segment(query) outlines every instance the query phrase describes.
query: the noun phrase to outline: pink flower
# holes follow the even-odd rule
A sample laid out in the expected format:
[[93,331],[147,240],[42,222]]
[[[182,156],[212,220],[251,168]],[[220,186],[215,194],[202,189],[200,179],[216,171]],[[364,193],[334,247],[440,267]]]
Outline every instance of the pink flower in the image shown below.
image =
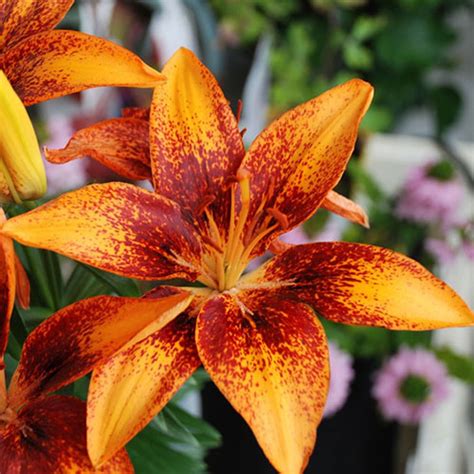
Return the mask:
[[441,401],[445,399],[448,393],[449,378],[445,367],[432,353],[422,348],[401,348],[398,353],[393,356],[387,361],[376,375],[375,381],[371,392],[378,402],[380,410],[387,419],[394,420],[404,423],[414,424],[418,423],[434,411]]
[[445,241],[441,239],[432,238],[428,238],[425,242],[425,250],[427,251],[435,258],[438,263],[445,265],[450,263],[454,259],[455,255],[455,250]]
[[447,162],[442,162],[434,163],[432,162],[419,167],[414,168],[405,183],[401,192],[395,211],[396,215],[401,218],[410,220],[424,224],[440,224],[445,230],[458,223],[458,217],[456,212],[463,197],[463,188],[462,183],[456,175],[442,177],[430,175],[431,172],[440,168]]
[[462,245],[462,248],[464,252],[468,259],[474,261],[474,242],[470,241],[464,241]]
[[345,403],[348,397],[350,384],[354,376],[354,371],[352,365],[352,357],[348,354],[339,349],[337,345],[329,341],[329,349],[331,373],[329,392],[324,411],[324,417],[329,417],[335,414]]

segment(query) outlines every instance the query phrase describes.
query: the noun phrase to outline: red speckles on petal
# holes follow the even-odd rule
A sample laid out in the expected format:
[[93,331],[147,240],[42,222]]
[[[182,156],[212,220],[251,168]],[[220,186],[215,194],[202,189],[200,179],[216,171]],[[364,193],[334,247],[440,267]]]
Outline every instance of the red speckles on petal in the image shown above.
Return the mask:
[[29,37],[5,52],[2,58],[4,71],[10,82],[24,103],[28,105],[80,91],[91,87],[108,86],[154,87],[163,81],[163,76],[142,62],[136,55],[109,41],[75,31],[55,30]]
[[225,193],[229,178],[234,177],[244,154],[244,148],[236,120],[217,82],[208,69],[188,50],[180,49],[168,62],[163,70],[166,80],[163,86],[155,89],[150,117],[151,130],[150,135],[153,178],[156,191],[176,201],[184,208],[189,209],[196,214],[211,202],[211,209],[220,228],[228,224],[229,193]]
[[194,279],[199,275],[201,252],[200,243],[192,226],[186,222],[177,204],[163,197],[135,186],[122,183],[109,183],[88,186],[64,195],[28,213],[9,220],[3,228],[4,233],[26,245],[49,249],[99,268],[129,277],[143,279],[154,279],[178,277]]
[[0,432],[0,473],[29,474],[73,473],[77,474],[110,473],[132,474],[134,470],[125,450],[120,451],[110,461],[98,468],[94,468],[89,459],[86,448],[86,406],[84,402],[70,397],[58,396],[53,396],[29,403],[19,412],[17,419]]
[[235,297],[225,293],[207,302],[198,317],[196,341],[202,362],[216,384],[230,402],[249,424],[266,455],[279,472],[300,473],[304,469],[315,442],[316,428],[321,418],[327,392],[329,375],[326,339],[322,327],[313,312],[305,305],[273,296],[239,294]]
[[354,148],[359,124],[371,101],[374,89],[362,80],[353,80],[327,91],[318,97],[287,112],[262,132],[251,146],[241,165],[251,173],[251,208],[250,215],[254,215],[264,199],[265,204],[255,228],[256,234],[261,231],[260,226],[266,227],[263,221],[267,218],[266,209],[271,208],[275,209],[288,218],[288,228],[279,228],[264,239],[254,253],[259,254],[279,234],[290,229],[310,217],[318,208],[328,193],[336,185],[343,173]]
[[160,411],[200,364],[195,346],[194,337],[195,320],[185,312],[164,327],[138,342],[129,344],[126,348],[115,355],[105,364],[94,371],[88,398],[88,442],[89,454],[95,465],[108,459],[120,449]]
[[62,19],[75,1],[73,0],[0,0],[0,53],[25,38],[40,32],[54,28]]
[[157,322],[162,318],[170,319],[184,310],[191,300],[185,291],[173,295],[153,299],[127,298],[107,296],[100,296],[80,301],[62,309],[49,318],[29,335],[23,348],[21,360],[10,385],[9,398],[11,406],[20,407],[26,400],[54,391],[88,373],[97,365],[103,362],[149,325]]
[[90,157],[127,179],[134,180],[142,180],[151,179],[151,174],[149,152],[149,121],[133,118],[117,118],[100,122],[75,132],[64,149],[56,150],[45,150],[45,156],[49,162],[57,164],[65,163],[78,158]]
[[473,325],[474,321],[473,313],[456,293],[447,285],[438,279],[416,262],[398,253],[385,249],[368,245],[334,242],[295,246],[273,259],[263,268],[248,276],[243,284],[257,287],[264,282],[270,282],[274,286],[267,291],[301,300],[311,305],[326,318],[342,323],[384,327],[392,329],[425,330],[454,326]]

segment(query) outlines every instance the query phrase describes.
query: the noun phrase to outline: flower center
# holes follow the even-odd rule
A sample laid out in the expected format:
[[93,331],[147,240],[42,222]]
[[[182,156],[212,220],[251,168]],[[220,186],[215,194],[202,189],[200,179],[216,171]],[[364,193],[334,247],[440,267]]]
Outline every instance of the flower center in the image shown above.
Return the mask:
[[[263,199],[253,216],[249,216],[251,199],[250,184],[250,174],[248,170],[242,168],[237,171],[236,182],[231,185],[229,224],[227,238],[223,237],[212,214],[207,207],[203,211],[207,217],[209,238],[204,239],[209,251],[204,255],[203,263],[205,274],[198,279],[207,286],[222,291],[229,290],[235,286],[251,258],[252,253],[261,240],[279,226],[285,227],[287,223],[286,216],[275,209],[267,209],[267,215],[256,230],[258,220],[264,210],[267,199]],[[240,191],[240,210],[236,211],[236,199],[238,191]],[[277,223],[270,225],[272,219]]]
[[408,375],[402,382],[399,389],[400,394],[408,401],[412,403],[419,404],[427,400],[431,392],[431,387],[428,381],[423,377],[416,375]]

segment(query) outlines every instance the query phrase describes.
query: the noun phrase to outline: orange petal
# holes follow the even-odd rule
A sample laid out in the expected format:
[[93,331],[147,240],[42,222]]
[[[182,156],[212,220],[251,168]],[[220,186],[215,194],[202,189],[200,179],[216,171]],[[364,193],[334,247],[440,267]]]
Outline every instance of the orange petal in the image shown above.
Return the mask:
[[61,21],[73,4],[74,0],[0,0],[0,17],[1,21],[0,36],[0,51],[10,47],[14,44],[25,38],[40,32],[52,29]]
[[321,205],[321,207],[331,212],[339,215],[355,223],[363,226],[369,229],[369,219],[363,208],[351,200],[331,190],[326,196]]
[[220,390],[251,427],[263,451],[278,472],[289,474],[302,473],[314,446],[317,426],[320,422],[327,394],[329,374],[327,343],[321,324],[307,305],[277,298],[256,297],[237,300],[239,294],[234,298],[227,294],[221,295],[206,303],[198,317],[196,341],[199,353],[204,366]]
[[3,233],[28,246],[49,249],[74,259],[114,273],[132,278],[156,280],[162,278],[179,278],[196,279],[200,265],[201,249],[194,230],[185,220],[177,204],[163,197],[129,184],[121,183],[91,185],[63,195],[32,211],[9,220],[3,227]]
[[[281,216],[287,228],[280,227],[274,232],[267,235],[252,255],[260,254],[269,242],[275,239],[277,235],[287,231],[304,221],[314,213],[341,178],[355,145],[359,124],[371,101],[374,89],[366,82],[355,79],[334,88],[286,113],[261,133],[251,146],[241,165],[250,175],[251,208],[249,214],[258,217],[256,232],[261,227],[265,228],[269,225],[263,222],[268,216],[267,209],[271,208],[272,214]],[[262,202],[266,203],[260,215],[257,212]]]
[[121,450],[108,462],[98,468],[94,468],[89,459],[86,447],[86,404],[78,399],[62,396],[52,396],[45,399],[33,401],[22,408],[16,420],[0,430],[0,473],[29,473],[33,474],[48,473],[79,473],[83,474],[96,473],[133,474],[133,467],[125,450]]
[[[3,364],[3,357],[7,346],[10,324],[10,320],[13,309],[15,297],[16,276],[15,267],[15,255],[12,240],[0,234],[0,373],[4,367]],[[5,214],[0,207],[0,230],[6,221]]]
[[242,287],[272,287],[268,291],[295,297],[313,306],[316,311],[328,319],[346,324],[374,326],[402,330],[428,330],[456,326],[474,325],[474,314],[454,291],[415,261],[390,250],[368,245],[338,242],[310,244],[295,246],[273,259],[265,266],[245,278],[241,283]]
[[20,260],[15,253],[15,264],[16,286],[16,297],[17,301],[21,308],[28,309],[30,305],[30,283],[26,272]]
[[75,31],[56,30],[38,34],[26,39],[6,52],[3,58],[3,69],[10,82],[22,100],[27,105],[70,94],[94,87],[103,86],[154,87],[162,82],[164,76],[148,66],[131,52],[107,40]]
[[149,151],[149,125],[148,121],[132,118],[117,118],[103,121],[75,132],[64,149],[52,150],[45,149],[45,156],[49,162],[57,164],[65,163],[78,158],[91,157],[126,179],[135,180],[142,180],[151,179]]
[[163,70],[166,80],[164,86],[155,89],[150,115],[150,125],[151,159],[154,185],[157,192],[174,200],[184,207],[196,212],[210,202],[217,219],[227,223],[226,214],[228,206],[223,203],[224,190],[229,178],[235,175],[244,154],[244,149],[237,122],[217,82],[208,69],[188,50],[182,48],[168,61]]
[[195,346],[194,337],[195,319],[183,313],[164,327],[137,343],[132,343],[112,357],[107,363],[94,371],[89,390],[87,423],[88,429],[88,447],[90,458],[95,466],[107,460],[126,444],[135,435],[160,411],[200,364]]
[[167,321],[182,312],[189,304],[193,297],[182,291],[181,293],[163,298],[151,299],[100,296],[80,301],[60,310],[35,329],[29,336],[24,345],[20,362],[11,382],[9,393],[10,406],[20,407],[24,401],[41,394],[52,392],[90,372],[96,365],[102,363],[148,326],[158,320]]

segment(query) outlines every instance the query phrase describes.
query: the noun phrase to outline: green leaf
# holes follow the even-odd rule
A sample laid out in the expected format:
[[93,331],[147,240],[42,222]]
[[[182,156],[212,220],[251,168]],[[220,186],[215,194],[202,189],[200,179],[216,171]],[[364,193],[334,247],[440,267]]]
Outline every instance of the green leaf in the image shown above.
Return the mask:
[[111,291],[109,286],[105,283],[97,278],[88,268],[81,264],[75,264],[75,266],[69,277],[65,286],[64,298],[65,305],[67,305],[80,300],[106,293]]
[[349,39],[344,45],[343,50],[343,54],[346,65],[354,69],[365,70],[370,69],[373,63],[373,56],[370,50],[366,47],[353,40]]
[[133,280],[122,277],[88,266],[89,265],[80,264],[99,280],[99,281],[103,283],[113,292],[120,296],[137,297],[141,296],[140,290],[136,282]]
[[38,306],[32,306],[27,309],[23,309],[18,306],[17,310],[21,317],[25,325],[26,329],[30,332],[34,329],[54,312],[51,308]]
[[205,470],[205,465],[202,459],[196,457],[191,454],[185,453],[175,449],[162,439],[156,429],[149,426],[143,430],[127,445],[127,449],[135,469],[136,474],[147,474],[151,473],[170,474],[204,474]]
[[353,38],[360,42],[363,42],[371,38],[376,35],[379,31],[383,29],[387,22],[385,18],[374,16],[373,17],[367,16],[360,16],[355,19],[354,25],[352,29],[352,34]]
[[474,358],[458,354],[448,347],[443,347],[435,350],[435,354],[438,358],[441,361],[445,364],[450,375],[464,382],[474,385]]
[[175,403],[169,403],[155,419],[151,422],[153,426],[176,442],[203,448],[213,448],[219,445],[222,437],[218,431],[202,419],[191,414],[180,407]]

